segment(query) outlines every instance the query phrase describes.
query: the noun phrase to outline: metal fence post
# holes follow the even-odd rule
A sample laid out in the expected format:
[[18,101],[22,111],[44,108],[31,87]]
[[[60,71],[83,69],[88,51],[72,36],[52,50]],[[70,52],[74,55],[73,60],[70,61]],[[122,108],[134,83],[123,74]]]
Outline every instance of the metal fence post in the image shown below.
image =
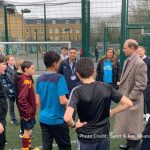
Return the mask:
[[108,27],[105,26],[104,29],[104,54],[106,54],[107,47],[108,37]]
[[[7,6],[4,6],[4,16],[5,30],[5,42],[8,42],[9,41],[8,32],[8,27],[7,14]],[[5,47],[6,49],[6,55],[9,55],[9,47],[7,43]]]
[[[47,32],[46,19],[46,4],[44,2],[44,40],[47,41],[47,35],[46,30]],[[47,50],[47,43],[45,49],[46,47],[46,52]]]
[[[39,45],[36,45],[37,57],[37,70],[39,70],[39,61],[38,56],[39,58],[38,53],[39,48],[38,50]],[[38,36],[37,29],[35,30],[36,34],[36,43],[38,40]]]
[[126,0],[122,0],[122,5],[121,20],[121,40],[120,53],[120,57],[121,65],[123,65],[125,58],[125,57],[123,53],[123,46],[126,39],[126,18],[127,20],[126,16],[127,10],[126,12],[127,8],[127,5]]
[[90,43],[90,1],[88,0],[82,0],[82,57],[89,57]]

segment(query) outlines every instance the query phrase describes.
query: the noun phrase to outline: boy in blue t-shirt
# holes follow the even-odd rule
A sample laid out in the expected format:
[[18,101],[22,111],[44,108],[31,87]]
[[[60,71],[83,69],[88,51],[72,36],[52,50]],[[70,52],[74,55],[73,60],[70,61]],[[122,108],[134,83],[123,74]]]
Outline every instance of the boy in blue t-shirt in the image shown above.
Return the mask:
[[36,88],[36,98],[37,104],[40,108],[40,124],[42,133],[43,149],[46,150],[50,150],[52,149],[53,137],[58,145],[59,149],[64,150],[71,150],[71,147],[69,133],[69,129],[65,123],[63,116],[64,118],[65,107],[68,102],[68,99],[66,98],[66,94],[68,94],[68,90],[66,82],[64,76],[57,73],[56,72],[58,68],[60,60],[60,56],[55,52],[51,51],[49,51],[45,53],[44,58],[44,63],[46,67],[47,71],[37,79]]

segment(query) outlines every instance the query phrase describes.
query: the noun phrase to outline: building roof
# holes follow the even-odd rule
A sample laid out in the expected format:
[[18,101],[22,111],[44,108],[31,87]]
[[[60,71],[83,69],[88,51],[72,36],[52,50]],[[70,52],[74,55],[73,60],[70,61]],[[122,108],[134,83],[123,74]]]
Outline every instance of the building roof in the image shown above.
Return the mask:
[[[54,19],[56,21],[55,24],[66,24],[67,22],[66,23],[67,19],[69,22],[67,23],[71,24],[75,24],[77,19],[78,21],[79,19],[79,23],[81,23],[81,18],[75,17],[77,18],[46,18],[46,23],[51,24],[53,24]],[[24,19],[26,23],[27,24],[43,24],[44,22],[44,18],[26,18]]]

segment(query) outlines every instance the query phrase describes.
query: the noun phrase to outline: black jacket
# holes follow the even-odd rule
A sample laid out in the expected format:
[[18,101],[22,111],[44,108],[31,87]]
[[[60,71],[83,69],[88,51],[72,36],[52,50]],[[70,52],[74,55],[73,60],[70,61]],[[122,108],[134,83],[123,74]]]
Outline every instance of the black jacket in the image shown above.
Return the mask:
[[17,107],[18,105],[18,94],[19,96],[18,89],[18,79],[21,74],[22,76],[22,73],[20,72],[16,72],[14,79],[14,84],[15,82],[14,87],[15,95],[16,101]]
[[[114,64],[113,65],[112,71],[113,73],[113,83],[112,84],[115,89],[118,89],[117,83],[120,79],[121,73],[121,68],[120,61],[116,60]],[[101,60],[98,62],[97,69],[96,81],[100,81],[103,82],[103,76],[104,72],[103,68],[104,64],[104,60]]]
[[148,80],[146,89],[144,91],[144,99],[147,101],[149,101],[150,95],[150,57],[148,56],[147,55],[145,59],[142,60],[146,63],[147,67],[147,74]]
[[[73,67],[73,72],[71,69],[69,62],[69,58],[65,59],[61,62],[61,63],[59,67],[58,72],[59,73],[63,75],[64,75],[65,79],[66,80],[69,91],[69,93],[70,93],[72,89],[80,84],[79,80],[76,74],[75,67],[75,66],[77,62],[77,60],[74,62]],[[71,77],[74,76],[77,78],[74,80],[72,80]]]
[[[7,100],[4,87],[0,79],[0,122],[5,128],[6,124],[6,118],[8,106],[7,105]],[[4,137],[1,136],[4,134],[0,134],[0,141],[3,140]]]
[[3,84],[6,91],[7,98],[8,97],[11,101],[11,99],[14,100],[15,98],[14,83],[14,79],[16,71],[15,67],[13,71],[13,69],[11,69],[8,65],[7,68],[4,74],[2,75],[1,76],[1,80]]

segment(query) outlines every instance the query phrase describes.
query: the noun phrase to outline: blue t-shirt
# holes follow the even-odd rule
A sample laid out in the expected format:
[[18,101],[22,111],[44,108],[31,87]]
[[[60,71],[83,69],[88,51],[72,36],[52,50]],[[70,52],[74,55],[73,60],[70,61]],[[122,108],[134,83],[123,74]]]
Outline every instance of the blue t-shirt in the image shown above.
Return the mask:
[[104,69],[103,67],[104,73],[103,78],[103,82],[108,83],[112,83],[112,64],[111,60],[107,59],[104,61]]
[[64,116],[65,106],[61,105],[60,103],[59,96],[62,96],[68,94],[68,90],[66,82],[64,76],[56,73],[49,73],[47,72],[39,77],[37,80],[36,89],[36,93],[40,95],[40,122],[46,124],[50,125],[54,125],[64,123]]

